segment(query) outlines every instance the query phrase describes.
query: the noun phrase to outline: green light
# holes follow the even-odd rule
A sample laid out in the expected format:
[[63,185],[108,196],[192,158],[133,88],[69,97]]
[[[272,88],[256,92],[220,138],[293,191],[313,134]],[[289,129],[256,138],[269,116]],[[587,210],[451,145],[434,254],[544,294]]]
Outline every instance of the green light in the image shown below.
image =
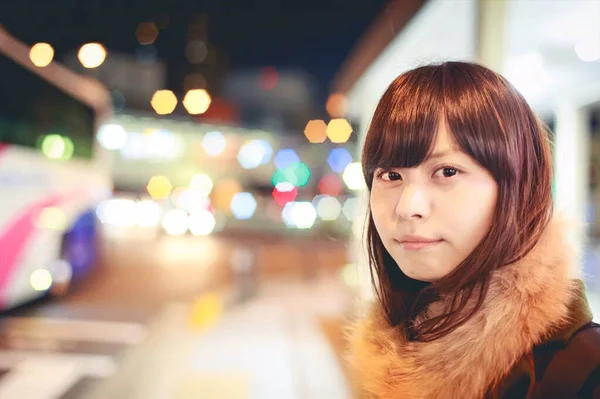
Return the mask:
[[277,184],[286,182],[291,184],[296,187],[300,187],[305,186],[308,182],[311,176],[310,170],[306,164],[302,162],[298,162],[291,165],[285,169],[277,169],[272,178],[272,183],[275,187]]
[[289,174],[293,176],[294,180],[293,184],[298,187],[305,186],[308,182],[311,176],[310,170],[306,164],[302,162],[294,164],[289,167]]
[[72,141],[70,138],[61,136],[56,134],[52,134],[44,137],[41,145],[41,149],[43,154],[50,159],[61,160],[67,160],[71,159],[74,150],[74,146]]

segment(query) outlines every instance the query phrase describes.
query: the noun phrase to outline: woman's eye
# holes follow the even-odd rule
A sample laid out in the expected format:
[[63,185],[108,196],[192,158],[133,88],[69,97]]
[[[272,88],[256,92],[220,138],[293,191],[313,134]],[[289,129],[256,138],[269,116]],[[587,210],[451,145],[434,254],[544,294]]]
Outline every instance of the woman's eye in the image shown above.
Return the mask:
[[434,174],[435,177],[445,178],[449,178],[454,176],[458,174],[459,173],[457,169],[453,167],[447,166],[448,167],[443,167],[437,170]]
[[396,172],[390,171],[384,171],[379,174],[379,176],[382,180],[389,181],[393,181],[402,180],[402,178],[400,174]]

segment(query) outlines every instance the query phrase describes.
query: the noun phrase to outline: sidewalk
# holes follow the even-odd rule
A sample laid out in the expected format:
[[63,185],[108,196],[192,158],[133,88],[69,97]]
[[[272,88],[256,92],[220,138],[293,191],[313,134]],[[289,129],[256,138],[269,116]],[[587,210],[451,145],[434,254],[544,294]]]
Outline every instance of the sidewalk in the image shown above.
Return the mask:
[[[213,326],[204,331],[195,331],[189,328],[190,304],[170,303],[155,322],[152,336],[136,359],[129,359],[117,377],[121,379],[106,387],[93,398],[164,399],[193,399],[197,398],[216,399],[343,399],[351,397],[338,357],[320,325],[323,318],[340,320],[350,299],[342,283],[332,279],[323,279],[314,283],[294,282],[279,282],[263,283],[258,296],[243,303],[230,305]],[[122,388],[127,381],[129,389]]]

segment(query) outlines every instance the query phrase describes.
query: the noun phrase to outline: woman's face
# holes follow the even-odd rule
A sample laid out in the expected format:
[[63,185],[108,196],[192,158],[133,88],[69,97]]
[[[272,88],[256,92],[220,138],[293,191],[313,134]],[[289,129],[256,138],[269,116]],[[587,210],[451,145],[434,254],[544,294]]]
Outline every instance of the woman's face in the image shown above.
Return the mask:
[[385,247],[405,275],[416,280],[433,282],[449,274],[473,251],[490,229],[497,200],[498,185],[489,173],[455,145],[444,123],[438,129],[432,153],[423,163],[413,168],[377,169],[374,174],[370,198],[371,211],[376,228]]

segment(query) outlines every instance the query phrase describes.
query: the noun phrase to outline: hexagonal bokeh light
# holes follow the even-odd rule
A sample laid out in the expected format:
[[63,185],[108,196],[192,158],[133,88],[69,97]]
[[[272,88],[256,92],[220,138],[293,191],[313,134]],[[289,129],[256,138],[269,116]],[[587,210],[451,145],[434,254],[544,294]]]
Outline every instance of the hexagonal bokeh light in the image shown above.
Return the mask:
[[289,202],[284,207],[282,214],[282,218],[287,227],[295,227],[299,229],[308,229],[313,227],[317,217],[317,213],[311,202]]
[[343,143],[347,142],[351,135],[353,130],[351,126],[346,119],[332,119],[329,123],[326,130],[328,138],[334,143]]
[[32,46],[30,50],[29,57],[31,61],[35,66],[40,67],[45,67],[51,63],[54,57],[54,49],[50,44],[46,43],[37,43]]
[[358,199],[353,197],[352,198],[348,198],[345,202],[342,209],[344,215],[349,221],[353,221],[355,218],[357,213],[358,205]]
[[208,196],[211,192],[213,188],[213,181],[208,175],[204,174],[196,174],[191,178],[189,186],[191,189],[200,191],[204,196]]
[[172,186],[169,180],[166,176],[153,176],[149,181],[147,186],[147,190],[150,195],[153,199],[158,200],[168,198],[172,190]]
[[310,143],[322,143],[326,140],[327,136],[326,130],[327,126],[323,120],[312,120],[307,123],[304,131],[305,135]]
[[221,155],[224,151],[226,146],[226,140],[223,134],[217,131],[209,132],[204,136],[202,143],[204,149],[208,155],[213,156]]
[[300,159],[298,155],[295,150],[291,149],[282,149],[277,152],[274,158],[274,163],[277,169],[285,169],[294,164],[300,162]]
[[366,188],[366,183],[362,171],[362,167],[360,163],[356,162],[347,165],[343,173],[343,179],[348,189],[353,190],[360,190]]
[[195,236],[205,236],[211,234],[215,228],[216,224],[216,220],[213,214],[209,211],[205,209],[196,211],[189,216],[189,229],[191,233]]
[[343,148],[334,148],[330,153],[328,157],[328,164],[333,171],[337,173],[342,173],[348,164],[352,162],[352,157],[350,153],[347,149]]
[[254,197],[251,193],[247,192],[241,192],[234,195],[231,204],[231,211],[235,218],[242,220],[251,219],[257,208],[257,203]]
[[311,175],[311,171],[305,163],[301,162],[298,162],[291,165],[284,169],[279,169],[274,172],[272,179],[272,184],[276,186],[281,183],[289,183],[297,187],[301,187],[306,185],[310,179]]
[[295,200],[298,194],[298,188],[292,184],[288,182],[282,182],[277,184],[273,190],[272,194],[275,201],[278,205],[283,206],[286,204]]
[[333,197],[325,196],[319,200],[317,207],[317,212],[319,216],[322,220],[331,221],[336,220],[339,216],[342,210],[342,206],[337,199]]
[[172,91],[168,90],[157,90],[153,95],[151,101],[151,105],[152,107],[158,115],[167,115],[172,113],[175,109],[177,105],[177,99],[175,95]]
[[190,115],[197,115],[205,113],[208,109],[212,101],[211,97],[205,89],[192,89],[187,92],[182,103]]
[[272,156],[273,150],[270,144],[265,140],[252,140],[243,144],[238,153],[237,160],[244,169],[254,169],[261,165],[268,163]]

